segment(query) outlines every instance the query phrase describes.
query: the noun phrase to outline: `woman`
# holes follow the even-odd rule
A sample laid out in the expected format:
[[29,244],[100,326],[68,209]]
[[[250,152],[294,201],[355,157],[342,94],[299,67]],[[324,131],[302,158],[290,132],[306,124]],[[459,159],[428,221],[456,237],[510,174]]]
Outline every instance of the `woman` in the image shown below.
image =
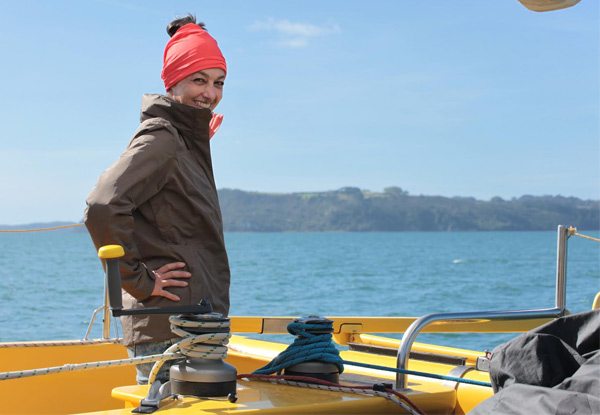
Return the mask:
[[[124,308],[159,307],[196,304],[203,298],[209,299],[215,312],[228,315],[230,274],[223,233],[221,213],[213,174],[209,140],[220,124],[223,117],[212,112],[221,100],[227,70],[225,61],[216,41],[207,33],[202,23],[198,24],[192,15],[172,22],[166,28],[171,37],[165,49],[162,75],[167,95],[144,95],[142,102],[141,123],[122,156],[103,173],[87,199],[85,223],[97,249],[103,245],[116,244],[123,246],[125,254],[120,263]],[[131,357],[160,353],[179,339],[169,330],[168,316],[163,315],[121,316],[124,342]],[[137,382],[142,384],[147,382],[152,363],[137,365]],[[168,379],[167,364],[156,378],[163,382]]]

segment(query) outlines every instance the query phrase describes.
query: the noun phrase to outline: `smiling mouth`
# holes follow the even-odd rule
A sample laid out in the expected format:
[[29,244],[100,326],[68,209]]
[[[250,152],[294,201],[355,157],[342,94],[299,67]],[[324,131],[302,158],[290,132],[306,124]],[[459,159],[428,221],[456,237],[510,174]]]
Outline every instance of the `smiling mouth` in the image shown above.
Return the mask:
[[210,109],[211,105],[210,103],[206,103],[198,101],[194,101],[194,102],[198,107],[206,109]]

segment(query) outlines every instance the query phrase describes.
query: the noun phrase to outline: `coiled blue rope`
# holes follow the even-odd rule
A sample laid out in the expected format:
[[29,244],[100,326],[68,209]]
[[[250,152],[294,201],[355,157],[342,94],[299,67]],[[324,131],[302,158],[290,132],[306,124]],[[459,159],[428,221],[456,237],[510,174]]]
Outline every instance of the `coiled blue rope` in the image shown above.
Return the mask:
[[330,333],[320,334],[311,333],[306,330],[322,330],[333,329],[333,322],[322,324],[311,324],[296,322],[288,324],[287,329],[290,334],[297,336],[292,344],[269,363],[263,367],[253,372],[253,374],[269,374],[276,373],[280,375],[284,369],[297,364],[309,361],[317,361],[335,364],[339,369],[339,373],[342,373],[344,369],[341,357],[332,340],[332,336]]
[[340,375],[344,369],[344,364],[398,373],[407,374],[481,386],[491,387],[491,383],[429,373],[349,361],[343,360],[334,344],[330,333],[322,334],[314,334],[305,330],[333,331],[333,322],[321,324],[309,324],[297,322],[292,322],[287,327],[288,332],[297,337],[291,345],[265,366],[253,372],[253,374],[269,375],[276,372],[279,376],[285,368],[308,361],[318,361],[337,364]]

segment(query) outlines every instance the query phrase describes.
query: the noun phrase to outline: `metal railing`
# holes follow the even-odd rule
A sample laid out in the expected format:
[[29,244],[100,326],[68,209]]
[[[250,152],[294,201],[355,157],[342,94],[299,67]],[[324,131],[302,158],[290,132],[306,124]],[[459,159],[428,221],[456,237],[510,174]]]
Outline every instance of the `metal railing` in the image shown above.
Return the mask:
[[[567,227],[560,225],[558,227],[556,292],[555,307],[547,309],[517,310],[447,313],[436,313],[423,316],[414,321],[403,335],[397,356],[397,368],[403,370],[407,368],[410,351],[417,336],[426,326],[434,323],[454,321],[482,321],[499,320],[503,321],[562,317],[565,313],[566,285],[566,271],[567,241],[569,237],[569,231]],[[406,390],[407,382],[405,373],[398,373],[396,377],[396,390]]]

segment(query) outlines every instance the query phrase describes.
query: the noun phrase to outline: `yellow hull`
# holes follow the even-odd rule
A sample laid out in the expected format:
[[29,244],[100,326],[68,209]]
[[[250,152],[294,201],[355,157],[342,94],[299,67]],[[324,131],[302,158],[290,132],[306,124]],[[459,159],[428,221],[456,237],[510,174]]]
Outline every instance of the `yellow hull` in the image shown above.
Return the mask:
[[[135,383],[135,368],[131,366],[122,366],[103,369],[60,373],[0,381],[0,414],[63,414],[122,408],[123,404],[110,397],[113,387]],[[0,348],[0,372],[15,371],[60,366],[68,364],[120,359],[128,357],[123,345],[110,343],[81,345],[74,341],[65,345]]]
[[[135,386],[135,368],[131,365],[72,372],[68,372],[0,381],[0,414],[65,414],[94,412],[118,414],[131,412],[147,394],[148,386]],[[259,381],[239,380],[238,385],[240,399],[234,404],[221,400],[206,400],[186,398],[182,401],[169,402],[160,412],[169,409],[166,413],[184,413],[187,407],[195,413],[255,412],[260,413],[372,413],[376,410],[382,413],[397,413],[400,407],[384,398],[318,390],[310,390],[284,385],[274,385]],[[0,347],[0,373],[4,372],[60,366],[78,363],[127,359],[126,349],[122,345],[111,343],[81,345],[76,340],[52,345],[36,345],[32,342],[26,344],[31,347]],[[463,414],[467,412],[484,399],[492,395],[491,388],[466,384],[446,385],[444,381],[408,376],[410,390],[405,394],[427,413]],[[392,350],[398,350],[401,341],[365,333],[404,332],[415,318],[345,317],[330,317],[334,322],[334,338],[337,343],[345,346],[349,344]],[[287,347],[283,344],[233,336],[229,344],[230,349],[227,361],[236,367],[239,374],[249,373],[263,366]],[[549,320],[538,319],[525,321],[450,322],[442,327],[431,325],[424,332],[516,332],[529,330]],[[232,331],[246,333],[283,333],[293,317],[232,317]],[[395,374],[378,370],[348,366],[340,379],[341,384],[354,384],[395,383]],[[412,350],[435,356],[457,356],[463,358],[465,366],[474,367],[481,352],[415,343]],[[396,368],[396,357],[356,351],[342,351],[341,356],[346,360]],[[410,359],[409,370],[446,375],[456,367],[458,363],[439,363]],[[490,382],[487,372],[472,370],[463,375],[467,379]]]
[[[148,387],[135,385],[135,371],[132,365],[74,372],[68,372],[8,380],[0,382],[0,393],[2,397],[1,414],[56,414],[79,413],[129,414],[147,394]],[[320,390],[315,390],[242,379],[238,381],[238,401],[232,404],[226,400],[187,398],[163,402],[159,413],[211,413],[398,413],[402,409],[384,398]],[[67,345],[9,348],[0,348],[0,372],[48,367],[74,363],[120,359],[127,358],[125,348],[118,344]],[[492,394],[491,388],[461,384],[456,389],[440,381],[410,376],[407,396],[427,413],[463,413]],[[238,369],[238,373],[249,373],[265,364],[285,349],[287,345],[233,336],[227,361]],[[341,384],[394,383],[396,377],[393,373],[358,367],[347,367],[340,379]],[[378,365],[395,367],[395,357],[376,355],[354,351],[341,352],[344,359]],[[481,353],[416,344],[414,350],[464,356],[468,365],[474,364],[474,359]],[[408,369],[447,375],[454,366],[443,364],[411,360]],[[364,336],[368,344],[398,347],[398,340]],[[465,378],[489,382],[486,372],[470,371]]]

